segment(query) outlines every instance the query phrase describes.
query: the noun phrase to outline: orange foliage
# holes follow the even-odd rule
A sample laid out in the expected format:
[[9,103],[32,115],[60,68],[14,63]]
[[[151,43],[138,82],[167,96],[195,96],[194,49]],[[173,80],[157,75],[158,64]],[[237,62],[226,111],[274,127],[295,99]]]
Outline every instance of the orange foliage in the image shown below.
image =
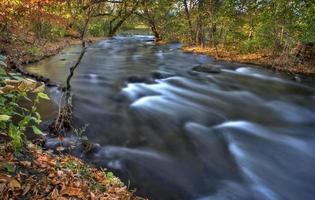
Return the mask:
[[27,26],[29,29],[31,23],[43,21],[49,22],[53,24],[63,25],[67,24],[65,18],[61,17],[59,13],[53,10],[56,9],[64,4],[67,0],[0,0],[0,30],[5,30],[18,29],[25,29]]

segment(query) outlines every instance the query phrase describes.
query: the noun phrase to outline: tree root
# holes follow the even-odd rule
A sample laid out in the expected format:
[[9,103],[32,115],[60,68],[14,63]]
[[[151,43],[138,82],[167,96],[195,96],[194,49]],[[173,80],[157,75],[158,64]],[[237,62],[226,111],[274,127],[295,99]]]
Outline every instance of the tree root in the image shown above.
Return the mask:
[[72,129],[72,108],[71,97],[66,104],[59,110],[59,113],[57,117],[49,127],[50,134],[57,136],[66,135],[64,134]]

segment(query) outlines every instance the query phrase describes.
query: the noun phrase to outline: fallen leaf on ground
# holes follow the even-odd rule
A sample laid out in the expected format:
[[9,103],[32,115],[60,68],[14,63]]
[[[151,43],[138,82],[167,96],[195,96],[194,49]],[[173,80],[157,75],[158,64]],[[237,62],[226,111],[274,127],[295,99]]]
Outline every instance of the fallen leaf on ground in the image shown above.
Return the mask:
[[5,183],[9,182],[12,178],[12,177],[7,175],[1,174],[0,175],[0,183]]
[[8,187],[9,186],[12,190],[18,189],[21,189],[21,186],[20,181],[19,183],[16,179],[12,179],[9,183]]
[[80,188],[68,187],[63,190],[61,192],[62,195],[67,195],[72,197],[77,196],[75,197],[83,198],[84,196],[84,195]]

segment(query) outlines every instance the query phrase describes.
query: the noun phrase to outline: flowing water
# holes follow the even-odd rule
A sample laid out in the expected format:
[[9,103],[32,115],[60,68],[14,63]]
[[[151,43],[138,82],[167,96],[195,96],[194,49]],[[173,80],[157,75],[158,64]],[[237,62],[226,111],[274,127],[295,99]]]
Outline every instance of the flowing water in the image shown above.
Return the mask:
[[[293,77],[246,65],[215,61],[207,56],[184,53],[179,49],[180,44],[154,45],[151,37],[137,37],[117,37],[111,40],[100,41],[88,48],[85,57],[75,73],[72,84],[75,124],[77,128],[89,123],[86,134],[90,141],[97,144],[90,152],[74,151],[76,155],[98,166],[106,167],[116,172],[126,184],[130,183],[132,188],[137,188],[137,194],[152,199],[236,199],[263,200],[267,199],[302,200],[315,199],[315,80],[311,78]],[[60,54],[28,67],[29,71],[39,73],[64,84],[70,66],[77,57],[81,48],[74,46],[65,50]],[[192,66],[207,63],[221,69],[221,73],[205,73],[192,71]],[[57,106],[61,93],[56,88],[50,88],[50,95]],[[57,113],[57,109],[45,113],[45,118],[50,118]]]

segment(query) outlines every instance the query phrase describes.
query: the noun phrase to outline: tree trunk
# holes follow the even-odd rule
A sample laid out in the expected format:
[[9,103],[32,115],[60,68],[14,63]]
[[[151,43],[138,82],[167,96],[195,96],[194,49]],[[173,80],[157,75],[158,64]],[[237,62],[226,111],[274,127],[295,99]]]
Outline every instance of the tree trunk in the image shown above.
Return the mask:
[[112,23],[110,23],[110,27],[108,35],[108,37],[112,37],[115,36],[116,33],[125,21],[127,18],[123,18],[125,19],[121,19],[114,27],[112,27]]
[[153,33],[155,37],[155,42],[158,42],[162,40],[159,32],[156,27],[156,25],[154,21],[153,20],[149,20],[149,23],[151,30]]
[[199,0],[198,3],[198,9],[199,11],[197,20],[197,24],[196,31],[197,29],[196,36],[196,40],[198,45],[200,45],[204,46],[204,28],[203,19],[202,15],[204,6],[204,0]]
[[[138,0],[133,6],[131,10],[122,14],[121,13],[116,17],[110,21],[110,25],[109,30],[108,37],[113,37],[119,29],[128,18],[133,14],[134,14],[135,10],[136,10],[138,5]],[[118,19],[120,18],[120,19],[113,27],[113,23]]]
[[196,40],[195,42],[195,35],[194,30],[192,24],[191,17],[188,6],[187,0],[183,0],[184,5],[185,9],[185,12],[187,19],[190,32],[190,37],[191,37],[190,39],[192,44],[195,44]]

